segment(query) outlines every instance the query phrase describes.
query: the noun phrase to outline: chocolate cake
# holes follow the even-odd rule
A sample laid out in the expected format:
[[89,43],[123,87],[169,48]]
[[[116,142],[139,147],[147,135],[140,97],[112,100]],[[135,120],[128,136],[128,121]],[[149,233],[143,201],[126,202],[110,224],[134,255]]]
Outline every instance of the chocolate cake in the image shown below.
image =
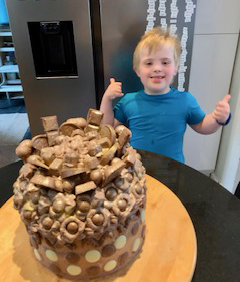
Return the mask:
[[28,232],[35,257],[43,265],[59,276],[72,280],[87,280],[99,278],[124,271],[139,254],[143,245],[145,236],[145,215],[146,197],[145,170],[141,162],[141,156],[128,144],[132,134],[129,129],[122,125],[115,129],[109,125],[102,125],[103,114],[99,111],[90,109],[86,120],[82,118],[70,118],[59,127],[56,116],[43,117],[42,121],[45,134],[35,136],[32,140],[23,140],[16,149],[16,153],[24,162],[14,186],[14,206],[19,212]]

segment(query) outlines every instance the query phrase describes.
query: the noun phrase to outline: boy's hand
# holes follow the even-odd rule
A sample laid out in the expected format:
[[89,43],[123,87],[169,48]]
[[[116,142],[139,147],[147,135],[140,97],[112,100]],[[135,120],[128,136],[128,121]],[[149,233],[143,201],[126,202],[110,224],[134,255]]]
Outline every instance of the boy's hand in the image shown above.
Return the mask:
[[230,108],[229,101],[231,97],[231,95],[229,94],[225,96],[223,100],[219,101],[216,106],[214,111],[213,111],[212,115],[218,122],[223,123],[228,119],[230,112]]
[[122,93],[122,83],[120,82],[115,82],[115,79],[114,78],[110,78],[110,84],[106,90],[104,94],[104,96],[108,98],[110,100],[112,100],[116,98],[117,97],[121,97],[125,94]]

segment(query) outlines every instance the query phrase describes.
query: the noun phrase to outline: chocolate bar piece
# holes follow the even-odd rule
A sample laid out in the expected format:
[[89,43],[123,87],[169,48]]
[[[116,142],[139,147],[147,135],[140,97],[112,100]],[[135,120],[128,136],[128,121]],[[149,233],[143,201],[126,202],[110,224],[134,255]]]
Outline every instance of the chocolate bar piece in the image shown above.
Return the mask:
[[87,124],[86,128],[85,126],[85,130],[86,134],[88,132],[94,131],[98,131],[99,129],[99,127],[95,125],[89,124]]
[[41,118],[43,126],[45,132],[58,130],[59,127],[58,124],[57,116],[46,116],[48,117],[43,117]]
[[120,175],[121,172],[125,166],[125,163],[122,161],[120,160],[113,165],[108,167],[105,171],[105,184],[109,183],[111,181],[119,175]]
[[88,123],[94,125],[99,126],[101,124],[103,117],[103,113],[97,110],[91,109],[89,109],[87,119]]
[[46,132],[46,133],[48,139],[48,143],[50,147],[51,146],[55,145],[55,140],[59,134],[58,130],[53,130],[55,131],[50,131]]
[[62,167],[63,160],[60,158],[55,158],[52,163],[51,163],[49,167],[50,173],[54,174],[55,175],[59,175]]
[[56,189],[55,184],[55,182],[53,178],[51,177],[40,175],[34,175],[30,180],[31,183],[42,186],[47,187],[52,189]]
[[116,142],[109,150],[105,149],[108,151],[104,152],[104,153],[101,159],[100,164],[102,165],[106,165],[114,158],[115,154],[116,153],[118,148],[118,144]]
[[79,185],[78,184],[75,188],[75,193],[76,195],[92,190],[96,189],[97,186],[96,185],[93,181],[89,181],[89,182]]

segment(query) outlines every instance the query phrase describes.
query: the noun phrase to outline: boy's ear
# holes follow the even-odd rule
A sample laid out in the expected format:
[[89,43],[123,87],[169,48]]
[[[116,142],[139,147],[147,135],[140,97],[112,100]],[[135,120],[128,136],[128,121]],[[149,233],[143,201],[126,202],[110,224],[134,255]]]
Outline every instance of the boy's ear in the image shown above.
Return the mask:
[[139,72],[136,68],[137,67],[133,67],[133,69],[137,75],[139,77],[140,77]]

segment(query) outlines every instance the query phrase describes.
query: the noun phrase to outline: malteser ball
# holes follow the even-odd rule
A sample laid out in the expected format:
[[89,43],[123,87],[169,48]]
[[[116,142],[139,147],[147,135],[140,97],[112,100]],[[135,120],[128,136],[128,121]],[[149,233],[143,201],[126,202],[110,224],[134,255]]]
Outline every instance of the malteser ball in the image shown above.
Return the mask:
[[80,203],[78,205],[80,211],[84,213],[89,211],[91,206],[90,207],[90,203],[86,201],[80,201]]
[[101,171],[97,169],[98,170],[93,170],[90,174],[90,179],[96,183],[97,184],[99,184],[100,183],[102,179],[102,175]]
[[75,222],[70,222],[67,226],[67,231],[71,234],[76,234],[78,230],[78,224]]
[[126,127],[124,125],[120,125],[115,128],[115,131],[119,136],[120,134]]
[[126,210],[127,206],[127,204],[126,200],[123,199],[118,201],[118,206],[120,210],[121,212],[122,210],[122,212]]
[[53,204],[53,208],[56,213],[58,213],[63,212],[65,207],[65,203],[64,200],[59,198],[59,199],[54,200]]
[[21,158],[25,158],[29,156],[31,153],[32,149],[31,145],[31,141],[29,140],[26,140],[22,141],[16,149],[16,155]]
[[28,139],[24,140],[20,143],[20,145],[30,147],[31,149],[32,145],[32,141]]
[[113,201],[116,197],[118,193],[117,192],[115,188],[108,188],[105,194],[106,198],[110,201]]
[[121,159],[117,157],[116,157],[112,159],[111,164],[112,165],[116,164],[117,162],[121,161]]
[[102,214],[95,214],[92,219],[93,223],[98,226],[102,225],[104,220],[104,218]]
[[53,220],[51,218],[47,217],[46,216],[42,222],[43,227],[48,230],[49,229],[50,229],[53,223]]
[[69,192],[71,192],[73,190],[74,186],[74,182],[69,180],[65,180],[64,182],[63,180],[63,187],[64,191]]

